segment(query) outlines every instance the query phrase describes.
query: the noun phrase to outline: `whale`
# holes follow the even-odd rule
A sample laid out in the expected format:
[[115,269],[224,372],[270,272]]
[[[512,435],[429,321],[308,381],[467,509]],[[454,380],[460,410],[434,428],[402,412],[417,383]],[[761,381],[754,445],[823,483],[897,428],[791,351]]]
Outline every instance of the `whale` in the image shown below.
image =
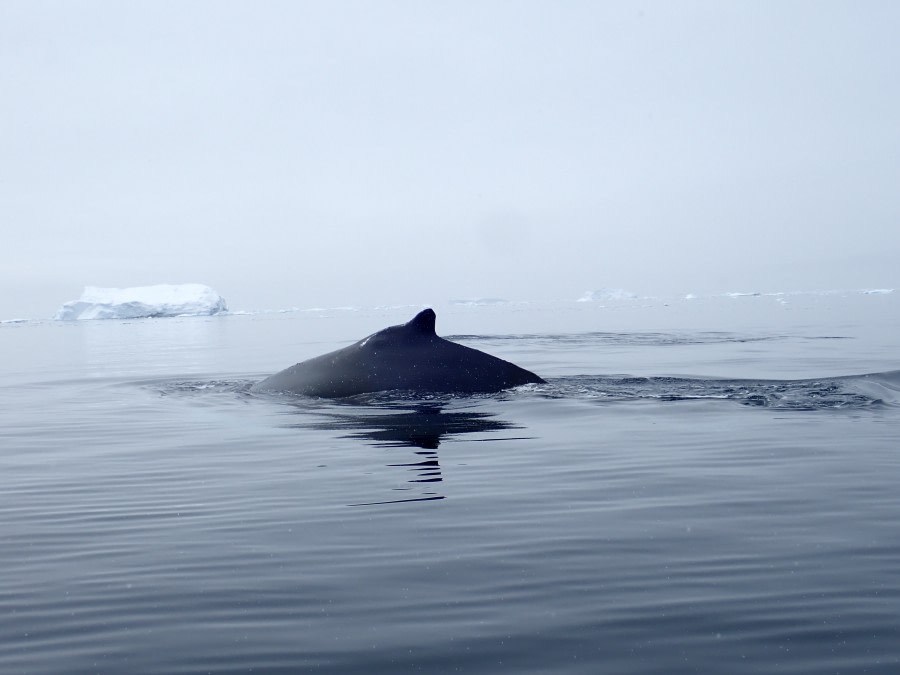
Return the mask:
[[337,398],[391,390],[444,393],[493,393],[520,385],[545,383],[541,377],[512,363],[478,350],[439,337],[435,332],[436,314],[429,308],[421,311],[407,323],[382,329],[349,346],[298,363],[268,377],[250,387],[253,392],[283,393],[324,398]]

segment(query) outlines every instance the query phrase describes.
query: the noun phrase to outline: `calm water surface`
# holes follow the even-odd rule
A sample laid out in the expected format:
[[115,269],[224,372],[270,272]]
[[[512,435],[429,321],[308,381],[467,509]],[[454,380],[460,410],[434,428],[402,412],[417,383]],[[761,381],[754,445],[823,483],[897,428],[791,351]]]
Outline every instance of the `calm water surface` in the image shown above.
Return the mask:
[[375,395],[336,402],[248,393],[249,386],[264,375],[410,318],[417,308],[74,323],[43,321],[0,325],[0,673],[210,672],[523,673],[900,673],[900,303],[896,294],[845,293],[681,300],[438,307],[438,333],[536,370],[549,384],[478,397]]

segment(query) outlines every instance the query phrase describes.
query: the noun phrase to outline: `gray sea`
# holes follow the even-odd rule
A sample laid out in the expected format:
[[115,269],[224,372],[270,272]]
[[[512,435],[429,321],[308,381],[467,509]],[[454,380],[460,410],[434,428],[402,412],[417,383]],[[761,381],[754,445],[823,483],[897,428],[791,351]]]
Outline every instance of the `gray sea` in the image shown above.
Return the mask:
[[249,393],[250,384],[271,373],[408,319],[421,307],[347,308],[120,321],[25,321],[0,323],[0,673],[895,673],[900,672],[900,292],[874,291],[761,294],[671,299],[600,296],[585,302],[462,301],[435,305],[438,333],[542,374],[548,384],[471,397],[385,393],[337,401]]

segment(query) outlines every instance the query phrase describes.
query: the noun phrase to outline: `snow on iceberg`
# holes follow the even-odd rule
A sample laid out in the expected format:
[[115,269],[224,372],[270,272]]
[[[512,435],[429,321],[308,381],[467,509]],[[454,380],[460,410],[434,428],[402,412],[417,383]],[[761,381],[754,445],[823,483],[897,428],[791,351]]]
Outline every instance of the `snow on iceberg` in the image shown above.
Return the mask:
[[211,315],[227,311],[225,300],[210,287],[200,284],[163,284],[151,286],[124,288],[104,288],[87,286],[78,300],[65,302],[53,318],[59,320],[123,319],[151,317],[166,317],[190,315]]

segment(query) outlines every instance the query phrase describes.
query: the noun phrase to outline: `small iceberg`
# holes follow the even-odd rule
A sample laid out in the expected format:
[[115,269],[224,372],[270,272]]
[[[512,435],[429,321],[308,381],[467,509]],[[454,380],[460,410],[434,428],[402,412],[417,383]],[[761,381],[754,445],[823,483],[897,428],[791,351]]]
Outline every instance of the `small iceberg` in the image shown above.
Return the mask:
[[125,288],[106,288],[87,286],[78,300],[67,302],[55,313],[54,319],[61,320],[124,319],[211,315],[227,311],[226,301],[214,290],[203,284],[161,284],[152,286]]

